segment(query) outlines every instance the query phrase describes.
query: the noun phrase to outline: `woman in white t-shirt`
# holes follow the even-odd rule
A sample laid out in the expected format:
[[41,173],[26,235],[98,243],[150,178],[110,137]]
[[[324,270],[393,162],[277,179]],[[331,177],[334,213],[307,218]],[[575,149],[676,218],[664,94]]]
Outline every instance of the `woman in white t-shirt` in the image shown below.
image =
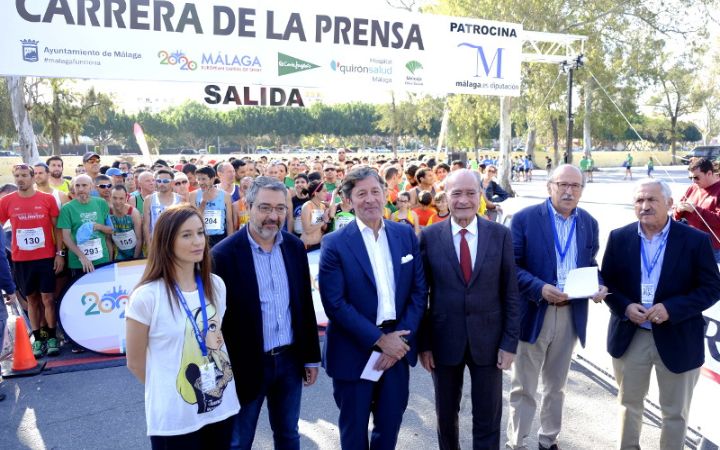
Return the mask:
[[145,403],[147,430],[153,449],[168,449],[203,448],[224,449],[229,448],[234,416],[239,412],[239,406],[232,369],[222,335],[221,326],[226,307],[226,289],[222,279],[210,273],[211,262],[202,219],[195,208],[187,204],[170,206],[159,217],[154,229],[154,235],[143,277],[131,296],[127,309],[127,363],[130,370],[145,386]]

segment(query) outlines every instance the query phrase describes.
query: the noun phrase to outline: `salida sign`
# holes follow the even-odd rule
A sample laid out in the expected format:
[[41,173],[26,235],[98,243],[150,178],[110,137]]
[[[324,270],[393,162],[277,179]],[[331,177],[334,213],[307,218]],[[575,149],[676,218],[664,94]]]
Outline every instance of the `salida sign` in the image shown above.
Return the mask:
[[229,105],[233,104],[239,106],[272,106],[305,107],[299,88],[286,89],[277,87],[243,86],[236,86],[232,85],[222,88],[217,85],[207,85],[204,90],[205,94],[204,101],[210,105]]

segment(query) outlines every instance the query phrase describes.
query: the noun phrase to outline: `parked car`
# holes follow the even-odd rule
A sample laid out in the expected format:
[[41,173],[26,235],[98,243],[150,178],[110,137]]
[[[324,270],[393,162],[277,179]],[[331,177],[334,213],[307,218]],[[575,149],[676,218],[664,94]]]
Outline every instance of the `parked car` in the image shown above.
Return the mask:
[[692,150],[684,156],[683,155],[682,160],[683,164],[689,164],[691,158],[707,158],[711,160],[720,160],[720,145],[714,145],[712,146],[699,146]]
[[22,156],[13,151],[7,150],[0,150],[0,157],[20,157]]

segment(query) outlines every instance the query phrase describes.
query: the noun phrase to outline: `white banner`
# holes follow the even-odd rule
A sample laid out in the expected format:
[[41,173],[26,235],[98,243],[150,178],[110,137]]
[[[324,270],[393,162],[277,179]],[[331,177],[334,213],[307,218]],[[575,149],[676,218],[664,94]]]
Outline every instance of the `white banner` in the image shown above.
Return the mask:
[[218,0],[191,2],[176,0],[109,0],[80,1],[58,0],[18,0],[0,2],[3,38],[0,42],[0,74],[5,75],[133,80],[192,81],[250,86],[339,87],[354,91],[362,99],[364,89],[406,90],[443,95],[449,93],[518,96],[520,92],[522,26],[518,24],[396,11],[369,12],[350,2],[315,5],[300,5],[284,1],[273,2]]

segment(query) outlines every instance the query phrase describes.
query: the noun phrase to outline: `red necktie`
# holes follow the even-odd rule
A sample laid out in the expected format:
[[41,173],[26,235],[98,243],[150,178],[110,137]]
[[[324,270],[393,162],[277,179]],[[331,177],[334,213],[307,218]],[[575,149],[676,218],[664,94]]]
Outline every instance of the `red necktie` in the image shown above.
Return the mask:
[[460,264],[466,283],[469,283],[472,273],[472,264],[469,246],[465,236],[468,231],[467,229],[461,229],[460,232],[461,236],[460,245]]

